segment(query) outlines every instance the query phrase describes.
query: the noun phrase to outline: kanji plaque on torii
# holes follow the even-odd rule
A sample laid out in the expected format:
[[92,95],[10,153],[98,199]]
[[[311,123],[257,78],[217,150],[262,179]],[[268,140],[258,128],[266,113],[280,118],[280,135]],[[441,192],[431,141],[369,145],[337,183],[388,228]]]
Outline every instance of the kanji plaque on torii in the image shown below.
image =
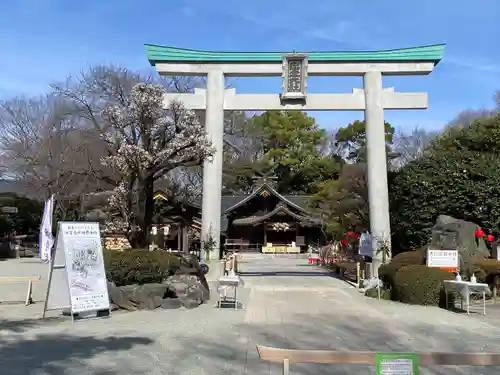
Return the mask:
[[283,56],[283,76],[282,95],[281,97],[282,101],[293,100],[305,100],[306,96],[307,80],[307,54],[288,54]]

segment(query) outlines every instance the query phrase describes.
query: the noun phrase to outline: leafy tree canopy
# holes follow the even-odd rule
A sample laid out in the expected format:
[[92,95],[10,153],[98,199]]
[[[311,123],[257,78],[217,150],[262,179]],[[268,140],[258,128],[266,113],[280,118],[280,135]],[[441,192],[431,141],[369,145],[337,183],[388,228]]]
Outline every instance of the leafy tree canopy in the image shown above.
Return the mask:
[[[348,162],[366,162],[367,158],[367,153],[366,148],[367,144],[366,137],[366,126],[364,121],[356,120],[345,127],[341,127],[336,133],[335,138],[338,153]],[[392,157],[391,153],[395,129],[387,122],[385,122],[385,134],[387,151],[389,156]]]
[[391,213],[394,245],[403,250],[419,247],[428,244],[431,229],[438,215],[445,214],[459,219],[468,220],[498,233],[500,228],[500,160],[498,156],[500,149],[500,116],[488,116],[475,120],[470,126],[449,129],[429,146],[422,157],[411,162],[395,174],[390,184]]
[[297,192],[310,193],[315,190],[318,182],[324,181],[339,173],[339,159],[325,153],[327,141],[325,131],[320,129],[313,118],[304,113],[296,111],[267,111],[260,115],[254,116],[248,120],[247,125],[249,132],[260,145],[260,151],[255,159],[234,165],[233,174],[241,176],[239,183],[247,183],[249,175],[255,172],[265,173],[271,171],[277,178],[279,191],[284,193],[291,192]]
[[368,198],[366,179],[366,165],[362,164],[344,164],[340,177],[336,179],[329,180],[321,184],[317,193],[312,196],[311,204],[315,212],[323,219],[325,234],[330,237],[336,237],[338,238],[348,231],[362,232],[368,229],[369,225]]

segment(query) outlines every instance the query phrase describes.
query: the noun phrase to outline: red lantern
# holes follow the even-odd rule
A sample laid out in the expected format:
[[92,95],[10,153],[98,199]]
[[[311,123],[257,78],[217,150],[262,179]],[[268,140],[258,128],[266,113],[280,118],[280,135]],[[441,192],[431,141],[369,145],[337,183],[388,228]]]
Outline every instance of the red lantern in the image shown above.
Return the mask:
[[344,246],[348,244],[348,241],[345,239],[341,241],[341,244]]
[[346,233],[347,237],[351,237],[353,234],[353,233],[349,231],[349,232]]
[[484,231],[480,228],[478,228],[475,232],[476,239],[477,238],[482,238],[484,235]]
[[488,234],[486,238],[487,241],[489,242],[493,242],[494,240],[494,236],[492,234]]
[[355,239],[359,239],[360,235],[357,233],[355,233],[354,236]]

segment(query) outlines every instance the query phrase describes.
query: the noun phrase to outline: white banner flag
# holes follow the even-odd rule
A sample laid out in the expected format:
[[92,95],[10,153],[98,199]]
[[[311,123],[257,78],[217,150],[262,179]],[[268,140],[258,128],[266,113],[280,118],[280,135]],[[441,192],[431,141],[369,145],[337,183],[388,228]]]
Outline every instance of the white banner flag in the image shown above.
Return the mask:
[[54,200],[53,194],[45,203],[44,212],[41,225],[39,239],[40,259],[46,262],[51,262],[52,248],[54,240],[52,234],[52,223]]

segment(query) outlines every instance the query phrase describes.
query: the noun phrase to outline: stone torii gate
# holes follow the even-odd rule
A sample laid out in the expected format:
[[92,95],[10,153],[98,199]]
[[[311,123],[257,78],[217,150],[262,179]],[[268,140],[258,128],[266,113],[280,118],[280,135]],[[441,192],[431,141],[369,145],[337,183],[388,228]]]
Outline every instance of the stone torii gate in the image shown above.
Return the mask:
[[[207,76],[207,87],[188,94],[166,94],[165,104],[173,100],[181,100],[188,109],[205,111],[205,128],[215,147],[215,154],[212,161],[204,162],[203,177],[202,223],[202,240],[211,234],[219,247],[220,229],[223,150],[223,125],[224,111],[252,111],[283,110],[320,111],[353,110],[364,111],[366,124],[370,230],[373,237],[373,267],[376,274],[382,258],[378,240],[390,241],[390,226],[384,117],[384,109],[426,109],[428,104],[427,93],[400,93],[391,88],[382,88],[382,75],[428,75],[442,58],[445,45],[436,45],[392,50],[365,52],[320,52],[298,53],[244,52],[219,52],[192,50],[146,44],[148,59],[161,75],[176,76]],[[283,76],[282,94],[237,94],[234,89],[225,89],[225,77],[240,77],[245,76]],[[363,76],[363,89],[354,88],[352,93],[307,93],[307,76]]]

